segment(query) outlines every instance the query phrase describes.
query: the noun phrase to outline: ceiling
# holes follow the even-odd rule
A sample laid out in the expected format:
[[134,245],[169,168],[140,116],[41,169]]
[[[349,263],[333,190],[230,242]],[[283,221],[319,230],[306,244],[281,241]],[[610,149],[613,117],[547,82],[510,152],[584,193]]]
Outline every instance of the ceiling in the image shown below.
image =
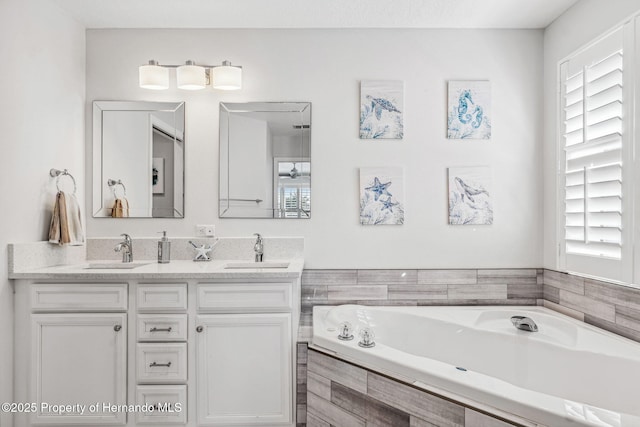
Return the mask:
[[53,0],[87,28],[513,28],[544,28],[571,6],[579,0],[107,0]]

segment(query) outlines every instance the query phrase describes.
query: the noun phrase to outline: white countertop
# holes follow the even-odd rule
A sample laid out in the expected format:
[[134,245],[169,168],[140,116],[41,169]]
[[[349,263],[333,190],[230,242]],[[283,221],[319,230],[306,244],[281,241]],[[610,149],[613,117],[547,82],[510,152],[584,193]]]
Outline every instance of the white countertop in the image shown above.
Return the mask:
[[[260,268],[256,262],[256,268],[224,269],[228,263],[236,263],[240,260],[214,260],[207,262],[196,262],[189,260],[175,260],[165,264],[160,264],[153,260],[136,260],[135,263],[149,263],[130,269],[89,269],[87,265],[101,262],[96,260],[87,261],[81,264],[53,266],[15,271],[9,273],[9,279],[62,280],[139,280],[162,279],[243,279],[256,278],[271,279],[299,277],[302,273],[304,260],[300,258],[281,260],[270,260],[266,262],[289,262],[289,266],[285,268]],[[114,261],[104,261],[112,265]]]

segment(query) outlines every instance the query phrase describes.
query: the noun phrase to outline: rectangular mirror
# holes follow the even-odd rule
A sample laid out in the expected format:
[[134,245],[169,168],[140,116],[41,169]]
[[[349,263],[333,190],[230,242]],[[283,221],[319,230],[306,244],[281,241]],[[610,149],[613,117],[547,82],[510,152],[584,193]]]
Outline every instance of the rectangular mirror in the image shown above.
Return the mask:
[[311,158],[310,143],[311,121],[311,104],[307,102],[253,102],[249,103],[220,103],[220,155],[219,218],[311,218]]
[[93,217],[133,217],[184,218],[185,107],[183,102],[100,101],[94,101],[93,106]]

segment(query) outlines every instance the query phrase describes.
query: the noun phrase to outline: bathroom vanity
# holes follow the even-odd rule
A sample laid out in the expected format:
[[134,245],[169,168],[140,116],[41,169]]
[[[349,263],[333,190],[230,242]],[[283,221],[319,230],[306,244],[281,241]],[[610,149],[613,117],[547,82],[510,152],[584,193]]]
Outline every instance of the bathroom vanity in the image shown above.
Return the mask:
[[302,259],[293,259],[275,268],[247,268],[247,263],[173,261],[169,264],[150,263],[129,269],[88,269],[86,265],[48,267],[14,274],[16,317],[15,402],[30,403],[28,410],[16,414],[15,425],[19,427],[33,425],[58,425],[291,426],[295,425],[295,338],[298,328]]

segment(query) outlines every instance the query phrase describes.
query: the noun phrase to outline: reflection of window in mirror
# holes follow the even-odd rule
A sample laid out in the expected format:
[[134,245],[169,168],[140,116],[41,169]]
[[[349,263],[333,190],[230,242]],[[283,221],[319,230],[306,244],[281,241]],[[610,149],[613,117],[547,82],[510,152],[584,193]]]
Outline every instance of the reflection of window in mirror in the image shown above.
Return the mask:
[[310,171],[310,162],[309,158],[276,158],[274,160],[274,199],[277,203],[274,207],[274,217],[279,218],[305,218],[309,217],[311,208]]

